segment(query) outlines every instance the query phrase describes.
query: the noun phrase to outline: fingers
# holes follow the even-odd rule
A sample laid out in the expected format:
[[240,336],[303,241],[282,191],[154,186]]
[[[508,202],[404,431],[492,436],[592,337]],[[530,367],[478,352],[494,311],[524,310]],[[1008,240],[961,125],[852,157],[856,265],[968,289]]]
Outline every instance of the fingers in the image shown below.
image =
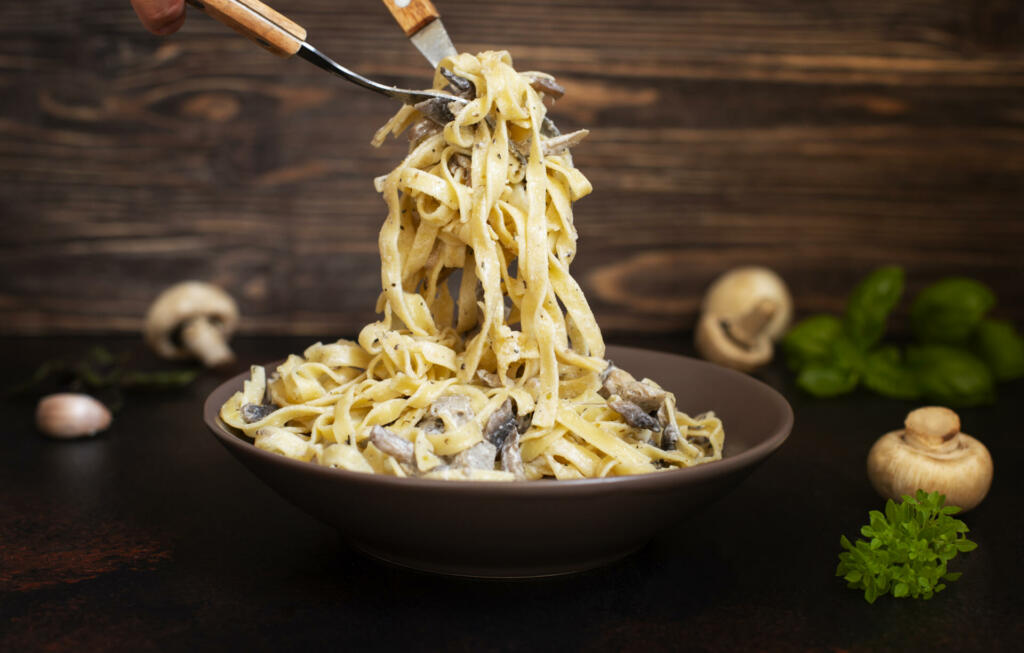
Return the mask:
[[175,32],[183,25],[185,18],[185,11],[184,0],[131,0],[132,5],[146,29],[157,35],[167,35]]

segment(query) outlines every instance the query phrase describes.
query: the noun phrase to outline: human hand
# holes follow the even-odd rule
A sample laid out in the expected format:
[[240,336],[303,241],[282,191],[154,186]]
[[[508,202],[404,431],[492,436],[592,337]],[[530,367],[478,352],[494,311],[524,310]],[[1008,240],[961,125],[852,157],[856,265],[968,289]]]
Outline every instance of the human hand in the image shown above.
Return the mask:
[[157,35],[168,35],[177,31],[185,21],[185,0],[131,0],[132,5],[146,29]]

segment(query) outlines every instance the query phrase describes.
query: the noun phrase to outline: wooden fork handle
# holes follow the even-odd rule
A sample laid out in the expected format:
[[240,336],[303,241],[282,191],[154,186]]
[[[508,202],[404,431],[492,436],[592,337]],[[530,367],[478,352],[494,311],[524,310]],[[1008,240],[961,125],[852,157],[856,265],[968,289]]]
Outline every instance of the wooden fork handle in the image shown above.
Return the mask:
[[288,57],[297,53],[306,37],[306,32],[304,28],[258,0],[187,0],[189,4],[203,11],[208,15],[249,38],[276,55]]
[[441,16],[430,0],[382,0],[406,35],[411,36],[435,19]]

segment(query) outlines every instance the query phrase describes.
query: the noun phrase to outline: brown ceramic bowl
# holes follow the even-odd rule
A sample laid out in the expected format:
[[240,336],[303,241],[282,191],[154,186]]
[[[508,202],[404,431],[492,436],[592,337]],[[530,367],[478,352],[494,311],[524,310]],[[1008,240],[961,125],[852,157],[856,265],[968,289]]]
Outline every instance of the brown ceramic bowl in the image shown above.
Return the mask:
[[635,348],[609,347],[608,357],[639,378],[650,377],[675,393],[680,409],[692,415],[712,409],[723,419],[726,437],[723,460],[691,468],[644,475],[570,481],[538,481],[519,483],[442,481],[371,475],[322,467],[263,451],[218,418],[219,407],[240,388],[247,374],[240,375],[219,386],[208,398],[203,409],[206,423],[224,446],[255,474],[298,507],[340,530],[354,546],[373,556],[407,567],[445,574],[499,578],[543,576],[580,571],[605,564],[633,552],[674,521],[724,495],[785,441],[794,422],[791,407],[778,392],[749,376],[699,360]]

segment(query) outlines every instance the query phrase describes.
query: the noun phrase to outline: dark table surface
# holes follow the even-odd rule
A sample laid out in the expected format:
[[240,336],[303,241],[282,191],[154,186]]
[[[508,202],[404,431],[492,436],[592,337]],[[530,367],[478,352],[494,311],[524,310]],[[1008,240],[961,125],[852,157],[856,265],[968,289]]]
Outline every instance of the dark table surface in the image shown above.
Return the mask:
[[[854,538],[868,511],[883,506],[864,476],[865,453],[878,435],[899,427],[912,404],[860,394],[834,400],[813,400],[799,393],[780,365],[759,375],[786,395],[795,409],[796,425],[788,442],[729,495],[665,532],[639,552],[611,566],[578,575],[545,580],[502,582],[448,578],[408,571],[367,558],[346,545],[344,536],[293,508],[236,462],[201,424],[200,403],[225,375],[208,373],[183,391],[131,395],[108,432],[87,441],[53,442],[34,432],[32,400],[5,400],[0,467],[0,650],[428,650],[943,650],[1018,650],[1024,631],[1019,593],[1024,578],[1020,471],[1024,462],[1019,414],[1024,383],[1002,385],[996,405],[960,410],[965,431],[979,437],[992,451],[997,473],[989,497],[964,517],[979,548],[950,565],[964,576],[930,601],[884,598],[871,606],[834,576],[841,533]],[[137,347],[136,340],[122,337],[9,338],[0,342],[5,380],[23,378],[48,357],[78,354],[99,343],[120,351]],[[309,338],[243,338],[236,341],[239,365],[278,359],[311,343]],[[672,337],[610,337],[612,343],[691,353],[688,335]]]

